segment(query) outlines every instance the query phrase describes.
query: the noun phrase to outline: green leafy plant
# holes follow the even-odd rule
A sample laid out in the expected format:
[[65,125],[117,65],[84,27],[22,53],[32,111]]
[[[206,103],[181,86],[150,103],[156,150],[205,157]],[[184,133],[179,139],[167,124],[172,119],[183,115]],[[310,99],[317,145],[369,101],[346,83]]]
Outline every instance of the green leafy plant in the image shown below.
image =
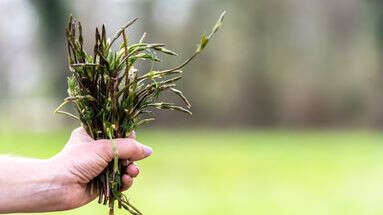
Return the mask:
[[[183,78],[181,69],[193,59],[204,49],[211,38],[222,25],[225,13],[223,12],[209,35],[202,35],[201,40],[192,56],[178,66],[170,69],[157,71],[152,69],[143,74],[133,66],[142,60],[146,60],[154,63],[160,61],[156,53],[178,56],[175,52],[165,48],[165,44],[145,42],[145,33],[137,43],[129,45],[125,30],[138,19],[133,20],[119,30],[111,40],[106,35],[105,25],[101,27],[101,32],[96,27],[93,54],[88,54],[84,49],[84,42],[81,23],[70,17],[69,23],[66,29],[66,37],[68,53],[68,61],[70,73],[68,80],[68,96],[64,101],[54,112],[64,114],[81,121],[82,125],[93,139],[106,139],[123,138],[129,136],[132,131],[144,124],[154,120],[150,115],[154,109],[180,111],[191,115],[190,109],[191,104],[180,90],[176,89],[176,82]],[[121,191],[122,184],[121,179],[121,163],[118,158],[115,146],[115,157],[113,162],[109,163],[106,169],[90,183],[90,192],[98,192],[98,203],[109,206],[110,215],[114,214],[114,207],[116,200],[119,208],[123,208],[135,215],[142,213],[132,205]],[[186,107],[182,107],[172,103],[158,101],[160,94],[167,90],[173,93],[183,101]],[[61,110],[62,107],[71,102],[77,110],[78,116]],[[122,39],[122,45],[115,51],[111,48],[118,39]]]

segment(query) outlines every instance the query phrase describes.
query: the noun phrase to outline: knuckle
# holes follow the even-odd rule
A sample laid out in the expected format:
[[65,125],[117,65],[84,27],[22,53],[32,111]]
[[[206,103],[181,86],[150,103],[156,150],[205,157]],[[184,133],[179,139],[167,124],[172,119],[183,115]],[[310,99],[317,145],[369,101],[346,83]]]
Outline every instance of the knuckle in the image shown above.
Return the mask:
[[113,151],[111,146],[108,141],[95,141],[95,142],[97,144],[98,152],[99,150],[100,154],[102,154],[106,155],[108,159],[114,158],[113,157]]
[[80,128],[75,128],[77,129],[72,130],[71,135],[71,137],[73,137],[78,133],[79,129]]
[[136,138],[136,132],[134,131],[132,131],[130,137],[134,139]]
[[123,144],[125,146],[123,151],[124,155],[123,156],[133,160],[137,159],[141,157],[142,153],[141,145],[138,143],[133,139],[126,139],[121,142],[121,144]]

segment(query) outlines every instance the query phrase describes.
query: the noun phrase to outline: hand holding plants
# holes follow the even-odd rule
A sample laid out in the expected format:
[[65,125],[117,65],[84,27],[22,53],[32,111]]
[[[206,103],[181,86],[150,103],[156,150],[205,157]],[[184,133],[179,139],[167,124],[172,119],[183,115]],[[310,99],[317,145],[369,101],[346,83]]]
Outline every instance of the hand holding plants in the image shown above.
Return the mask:
[[[67,207],[69,209],[75,208],[86,204],[95,199],[99,194],[95,192],[90,192],[91,181],[103,171],[114,158],[113,147],[112,141],[103,139],[94,141],[82,127],[81,127],[74,130],[67,144],[61,152],[52,158],[52,162],[62,171],[65,176],[64,186],[66,193],[64,194]],[[152,149],[139,143],[135,139],[135,134],[134,132],[127,138],[114,140],[117,146],[119,157],[122,161],[122,176],[123,190],[129,189],[133,182],[133,178],[137,176],[139,172],[138,168],[132,161],[140,160],[152,154]]]
[[[172,110],[192,114],[190,110],[191,104],[180,89],[176,88],[176,82],[183,78],[183,68],[204,50],[210,40],[222,25],[225,13],[223,12],[209,34],[203,34],[197,47],[192,55],[179,65],[168,69],[158,70],[154,63],[160,62],[159,55],[164,54],[178,56],[175,52],[165,48],[165,44],[146,42],[146,32],[137,43],[130,44],[125,30],[138,19],[133,20],[119,30],[111,40],[107,35],[105,25],[95,30],[95,42],[93,46],[93,54],[86,50],[81,23],[71,17],[66,29],[66,34],[68,57],[68,65],[70,73],[68,80],[68,96],[54,112],[69,116],[80,121],[86,132],[95,140],[104,139],[109,139],[113,142],[118,142],[118,138],[128,137],[135,129],[155,119],[156,110]],[[98,203],[109,206],[109,215],[114,215],[115,201],[119,208],[123,208],[133,215],[141,215],[142,213],[129,203],[128,199],[121,191],[124,187],[121,157],[118,157],[120,146],[108,144],[108,165],[100,165],[105,169],[89,170],[95,178],[91,181],[87,177],[83,181],[91,184],[89,192],[99,194]],[[175,103],[164,102],[160,96],[167,91],[177,96],[183,101],[185,108]],[[61,110],[68,102],[72,104],[77,111],[76,115]],[[138,69],[144,60],[151,64],[151,68],[145,72],[145,68]],[[118,39],[122,43],[119,48],[114,45]],[[84,172],[89,171],[84,166],[78,165]],[[93,175],[96,171],[100,175]],[[104,146],[95,146],[99,148]]]
[[[114,160],[113,146],[112,141],[103,139],[94,140],[89,136],[83,128],[78,128],[73,131],[68,142],[61,152],[50,159],[32,159],[13,157],[0,157],[0,213],[29,212],[41,212],[65,210],[76,208],[88,203],[96,198],[99,194],[89,192],[91,184],[90,181],[104,170],[110,161]],[[114,140],[118,150],[118,155],[122,162],[122,178],[123,190],[128,189],[132,184],[134,179],[139,173],[139,169],[132,161],[140,160],[150,155],[152,151],[150,148],[139,143],[135,139],[134,131],[128,138]]]

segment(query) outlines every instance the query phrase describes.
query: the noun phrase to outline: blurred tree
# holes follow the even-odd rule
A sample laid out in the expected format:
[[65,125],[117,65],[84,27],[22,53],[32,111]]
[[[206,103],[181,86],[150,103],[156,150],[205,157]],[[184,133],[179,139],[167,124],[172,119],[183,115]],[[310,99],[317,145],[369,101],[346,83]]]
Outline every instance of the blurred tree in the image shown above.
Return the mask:
[[[370,10],[372,11],[369,15],[373,17],[374,23],[375,34],[379,48],[380,56],[381,58],[383,55],[383,1],[379,0],[366,0],[366,2],[370,4]],[[381,62],[379,66],[380,67],[378,76],[375,80],[374,87],[375,85],[377,91],[382,92],[383,92],[383,65]],[[375,115],[375,121],[379,126],[383,126],[383,108],[376,108],[375,109],[377,113],[373,114]],[[375,101],[376,101],[375,105],[382,107],[383,105],[383,94],[381,93],[375,93]]]
[[[244,115],[240,118],[249,124],[256,125],[271,125],[276,123],[275,118],[276,111],[275,100],[275,81],[273,81],[272,74],[267,62],[271,60],[268,55],[268,51],[270,51],[270,44],[269,39],[273,34],[273,28],[270,26],[275,26],[275,20],[279,18],[280,13],[271,15],[266,8],[273,8],[278,11],[278,7],[269,1],[247,1],[239,6],[241,11],[246,11],[246,21],[253,24],[250,26],[241,25],[243,34],[248,35],[248,39],[254,42],[248,45],[248,50],[252,50],[243,57],[243,71],[249,71],[242,75],[242,79],[241,82],[244,83],[244,96],[242,97],[245,111],[241,111]],[[283,3],[279,7],[283,7]]]
[[31,1],[31,3],[34,7],[39,15],[40,21],[41,36],[42,36],[41,42],[45,50],[46,57],[44,63],[44,68],[46,75],[50,80],[47,92],[49,96],[55,96],[59,95],[64,96],[66,87],[66,61],[64,60],[66,55],[64,48],[63,42],[64,34],[64,29],[66,22],[67,13],[67,8],[66,1],[61,1],[57,0],[53,1],[47,1]]

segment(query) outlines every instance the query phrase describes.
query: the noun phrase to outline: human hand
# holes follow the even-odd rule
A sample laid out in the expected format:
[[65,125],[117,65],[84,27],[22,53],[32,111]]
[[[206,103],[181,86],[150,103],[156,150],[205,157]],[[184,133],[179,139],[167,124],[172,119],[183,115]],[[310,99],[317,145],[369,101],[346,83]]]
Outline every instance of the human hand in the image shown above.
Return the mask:
[[[84,128],[81,127],[74,130],[68,142],[60,153],[59,153],[51,159],[51,163],[56,169],[60,171],[58,181],[63,191],[62,210],[77,208],[88,203],[97,197],[97,192],[91,194],[87,188],[90,181],[101,173],[114,158],[113,147],[111,140],[93,140],[86,132]],[[151,155],[152,149],[139,143],[135,139],[134,131],[128,138],[114,140],[117,146],[119,157],[123,163],[122,178],[123,190],[129,189],[133,182],[133,178],[139,174],[139,169],[133,161],[140,160]]]

